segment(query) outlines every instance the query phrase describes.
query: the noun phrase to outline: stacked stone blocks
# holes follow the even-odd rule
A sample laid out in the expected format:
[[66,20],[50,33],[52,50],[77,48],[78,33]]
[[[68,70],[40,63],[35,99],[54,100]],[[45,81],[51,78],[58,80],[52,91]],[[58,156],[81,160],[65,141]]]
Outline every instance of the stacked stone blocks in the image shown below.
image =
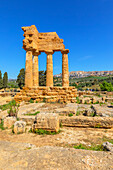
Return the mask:
[[39,102],[45,101],[46,102],[60,102],[64,103],[71,102],[76,102],[77,93],[77,89],[76,91],[75,87],[42,87],[32,88],[28,88],[24,87],[22,91],[21,89],[21,92],[17,93],[16,97],[15,95],[15,100],[18,102],[20,102],[24,100],[25,101],[30,101],[28,100],[33,99],[36,103],[36,101]]

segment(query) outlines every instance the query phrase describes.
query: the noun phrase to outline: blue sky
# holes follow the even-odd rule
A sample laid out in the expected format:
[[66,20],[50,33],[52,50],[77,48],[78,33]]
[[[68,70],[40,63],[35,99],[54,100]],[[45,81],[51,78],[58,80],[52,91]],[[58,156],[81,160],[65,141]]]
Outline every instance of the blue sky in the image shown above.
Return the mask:
[[[69,71],[76,71],[81,70],[85,71],[100,70],[113,70],[113,0],[55,0],[57,1],[49,0],[0,0],[0,69],[3,74],[6,70],[8,72],[9,78],[16,78],[21,68],[25,67],[25,52],[22,48],[23,32],[20,27],[24,26],[36,25],[39,32],[57,32],[60,38],[63,38],[64,40],[65,47],[70,50],[69,57]],[[53,54],[54,74],[61,73],[62,71],[62,56],[60,52],[57,52]],[[39,57],[39,70],[46,70],[46,54],[42,53]]]

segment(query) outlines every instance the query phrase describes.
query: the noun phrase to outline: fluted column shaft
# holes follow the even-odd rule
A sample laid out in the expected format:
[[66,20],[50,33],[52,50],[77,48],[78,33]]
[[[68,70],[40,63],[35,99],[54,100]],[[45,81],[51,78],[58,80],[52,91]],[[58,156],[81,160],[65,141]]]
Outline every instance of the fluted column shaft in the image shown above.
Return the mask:
[[26,54],[26,60],[25,73],[25,87],[29,87],[32,88],[33,84],[33,72],[32,68],[33,66],[32,55],[32,51],[27,51]]
[[47,61],[46,74],[46,86],[50,86],[49,87],[51,86],[52,88],[53,84],[53,61],[52,56],[53,52],[48,52],[46,53],[47,55]]
[[33,68],[33,86],[35,87],[39,86],[39,73],[38,66],[39,68],[38,63],[38,56],[39,54],[35,55],[34,55]]
[[65,51],[62,51],[62,86],[67,87],[69,87],[69,74],[68,61],[68,56],[69,50]]

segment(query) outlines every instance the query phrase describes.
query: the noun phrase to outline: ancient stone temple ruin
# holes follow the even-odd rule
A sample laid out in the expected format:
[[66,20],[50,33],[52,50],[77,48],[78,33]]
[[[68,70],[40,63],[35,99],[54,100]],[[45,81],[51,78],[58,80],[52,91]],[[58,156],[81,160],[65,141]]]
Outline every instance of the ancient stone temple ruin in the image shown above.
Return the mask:
[[[24,100],[27,101],[31,99],[38,101],[42,101],[45,100],[48,102],[65,102],[69,101],[70,102],[74,102],[75,98],[77,95],[77,91],[74,86],[69,87],[69,79],[68,60],[68,56],[69,50],[65,48],[64,44],[63,43],[63,39],[60,39],[56,32],[43,33],[39,33],[35,25],[31,25],[33,26],[25,27],[21,27],[24,32],[23,36],[24,34],[25,39],[23,41],[23,48],[26,52],[26,56],[25,77],[25,86],[22,91],[15,96],[15,100],[20,101]],[[54,87],[53,84],[53,56],[52,56],[55,51],[61,51],[62,55],[62,87]],[[46,75],[46,87],[40,87],[39,85],[39,81],[38,60],[38,56],[42,53],[40,52],[44,52],[47,54]]]

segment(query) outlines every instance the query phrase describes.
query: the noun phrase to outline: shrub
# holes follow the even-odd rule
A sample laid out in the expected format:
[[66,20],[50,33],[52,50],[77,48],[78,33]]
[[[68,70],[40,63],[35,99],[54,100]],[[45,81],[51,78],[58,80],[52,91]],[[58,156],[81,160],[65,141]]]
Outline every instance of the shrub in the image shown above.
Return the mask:
[[34,100],[32,99],[29,100],[30,103],[34,103]]
[[60,124],[60,128],[64,127],[63,126],[61,121]]
[[79,116],[80,115],[80,111],[77,111],[76,116]]
[[109,83],[108,83],[105,81],[104,80],[102,84],[100,84],[100,87],[103,92],[104,91],[113,91],[113,86],[111,82]]
[[68,116],[71,117],[73,116],[73,113],[69,113]]
[[79,97],[76,97],[78,105],[79,103],[80,105],[80,102]]
[[46,103],[46,98],[43,98],[43,102]]
[[17,117],[17,114],[19,109],[17,108],[20,106],[16,105],[18,106],[11,106],[9,110],[6,112],[8,112],[8,116],[11,116],[9,117],[13,116]]
[[[10,107],[14,106],[15,107],[17,105],[15,100],[10,101],[8,104],[1,105],[0,108],[1,110],[5,110],[10,109]],[[19,105],[18,106],[19,108]]]

